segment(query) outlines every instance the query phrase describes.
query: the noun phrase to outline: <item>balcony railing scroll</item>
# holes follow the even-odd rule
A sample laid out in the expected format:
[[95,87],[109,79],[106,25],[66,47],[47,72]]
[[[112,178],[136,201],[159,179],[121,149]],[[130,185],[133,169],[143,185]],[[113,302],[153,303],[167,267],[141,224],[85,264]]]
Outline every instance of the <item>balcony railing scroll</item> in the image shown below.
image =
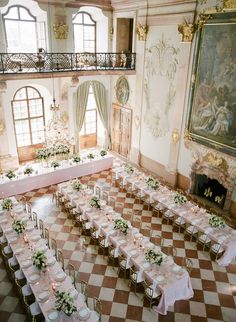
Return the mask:
[[38,73],[74,71],[109,70],[135,70],[135,65],[136,53],[0,53],[0,74],[25,73]]

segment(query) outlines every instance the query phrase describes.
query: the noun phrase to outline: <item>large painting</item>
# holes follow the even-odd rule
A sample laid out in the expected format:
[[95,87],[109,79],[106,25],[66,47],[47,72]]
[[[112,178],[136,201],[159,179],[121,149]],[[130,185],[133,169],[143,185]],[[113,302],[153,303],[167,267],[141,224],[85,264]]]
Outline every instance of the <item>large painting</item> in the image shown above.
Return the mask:
[[190,106],[188,118],[188,129],[191,135],[194,140],[232,155],[236,155],[236,13],[218,14],[214,16],[206,23],[202,27],[198,32],[197,44],[195,50],[195,57],[191,92],[190,99]]

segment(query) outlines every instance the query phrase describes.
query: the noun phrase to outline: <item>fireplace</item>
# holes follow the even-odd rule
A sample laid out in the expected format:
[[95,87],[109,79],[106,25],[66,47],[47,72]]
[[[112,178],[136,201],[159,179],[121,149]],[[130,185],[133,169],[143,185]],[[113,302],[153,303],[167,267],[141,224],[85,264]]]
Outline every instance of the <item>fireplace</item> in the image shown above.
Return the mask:
[[213,203],[217,206],[223,209],[227,193],[227,189],[215,179],[212,179],[203,174],[197,174],[195,178],[194,191],[192,192],[198,196],[202,197]]

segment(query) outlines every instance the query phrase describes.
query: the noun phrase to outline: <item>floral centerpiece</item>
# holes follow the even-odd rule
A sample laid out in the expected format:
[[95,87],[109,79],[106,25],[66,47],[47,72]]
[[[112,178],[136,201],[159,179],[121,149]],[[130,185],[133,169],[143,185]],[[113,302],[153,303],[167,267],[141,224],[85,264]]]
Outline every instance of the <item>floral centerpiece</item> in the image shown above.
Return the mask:
[[17,176],[16,175],[14,172],[15,171],[10,170],[8,170],[5,175],[7,178],[11,180],[12,179]]
[[132,174],[134,172],[134,168],[130,165],[127,163],[125,163],[124,167],[124,171],[128,173],[128,174]]
[[75,163],[77,163],[81,162],[81,156],[80,158],[79,154],[76,155],[72,157],[72,161]]
[[51,163],[51,167],[55,168],[54,169],[54,170],[61,165],[58,163],[60,162],[54,161],[52,162]]
[[52,154],[52,152],[50,148],[42,148],[37,150],[35,155],[36,159],[43,160],[47,160]]
[[3,210],[8,210],[8,211],[12,209],[13,207],[13,203],[11,199],[7,198],[3,200],[1,205]]
[[91,160],[95,158],[95,157],[93,153],[89,153],[87,156],[87,158]]
[[212,227],[222,228],[225,227],[225,222],[223,218],[219,216],[213,215],[209,218],[209,225]]
[[90,201],[90,203],[89,201],[90,206],[95,208],[100,209],[100,207],[101,207],[99,198],[95,196],[93,196]]
[[160,184],[158,180],[153,178],[154,177],[148,176],[150,177],[146,178],[146,181],[145,179],[147,186],[148,184],[148,187],[154,190],[157,190],[159,188]]
[[126,235],[127,235],[129,227],[128,222],[120,218],[121,219],[116,219],[115,221],[114,228],[115,230],[119,230],[125,234]]
[[33,259],[33,263],[36,267],[36,268],[40,270],[46,268],[47,266],[47,258],[43,251],[36,251],[33,256],[32,259]]
[[52,155],[68,155],[70,152],[70,148],[67,146],[69,145],[59,144],[57,145],[56,145],[51,148],[52,150]]
[[179,192],[176,192],[174,196],[174,202],[177,204],[183,204],[187,202],[187,200],[186,196]]
[[24,171],[24,175],[29,175],[33,173],[33,168],[31,167],[26,167]]
[[72,295],[68,292],[64,291],[56,291],[55,296],[56,297],[55,304],[55,308],[57,311],[61,311],[65,313],[67,316],[71,316],[73,313],[77,311],[77,309],[74,303],[74,299]]
[[24,232],[26,228],[26,221],[20,220],[14,220],[12,224],[12,228],[18,233],[16,234],[20,234]]
[[79,179],[75,179],[77,180],[73,180],[71,183],[73,189],[79,191],[84,188],[84,185],[81,183]]
[[104,149],[103,148],[100,152],[100,155],[103,157],[107,155],[107,151]]
[[165,257],[165,256],[162,252],[158,251],[154,251],[153,249],[148,249],[145,253],[145,260],[152,264],[154,264],[161,265],[161,264],[163,261]]

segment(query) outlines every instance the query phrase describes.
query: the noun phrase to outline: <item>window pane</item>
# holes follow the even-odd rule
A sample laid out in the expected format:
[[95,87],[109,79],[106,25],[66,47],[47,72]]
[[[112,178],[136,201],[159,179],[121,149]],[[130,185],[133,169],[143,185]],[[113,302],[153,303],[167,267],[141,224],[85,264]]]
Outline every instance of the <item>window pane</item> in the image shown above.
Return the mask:
[[15,125],[16,135],[25,133],[25,134],[30,132],[29,129],[29,121],[27,120],[18,120],[20,121],[15,121]]
[[19,19],[18,12],[18,8],[16,7],[12,7],[9,11],[7,15],[4,15],[4,19]]
[[16,92],[15,98],[13,99],[17,100],[26,99],[26,88],[24,88],[26,87],[22,88]]
[[31,119],[31,128],[32,132],[36,132],[42,130],[40,131],[44,130],[44,126],[43,117],[41,118]]
[[27,87],[28,98],[39,98],[40,96],[38,92],[33,88],[29,87]]
[[84,14],[84,24],[90,24],[94,25],[94,22],[93,22],[88,14]]
[[82,52],[84,51],[83,44],[83,26],[81,25],[74,25],[74,38],[75,52]]
[[41,143],[45,141],[45,135],[44,131],[34,131],[36,132],[32,132],[32,143],[35,144]]
[[35,117],[44,115],[43,114],[42,103],[41,99],[38,99],[34,100],[30,100],[29,103],[29,107],[30,117]]
[[26,101],[18,101],[20,102],[15,101],[14,103],[13,101],[13,111],[14,119],[15,119],[18,120],[16,119],[28,118],[28,114],[27,103]]
[[79,14],[73,16],[76,18],[73,19],[73,23],[78,23],[82,24],[82,14],[81,13],[77,13]]
[[27,133],[25,134],[18,134],[17,137],[17,143],[18,147],[21,147],[31,145],[30,136],[31,135]]
[[81,135],[85,135],[85,130],[84,123],[81,129],[80,134]]
[[33,52],[37,52],[37,48],[36,29],[35,22],[27,22],[21,21],[19,25],[20,27],[20,45],[22,52],[28,52],[32,53]]
[[29,13],[26,9],[22,8],[19,9],[20,13],[20,19],[23,20],[31,21],[35,21],[35,20]]

